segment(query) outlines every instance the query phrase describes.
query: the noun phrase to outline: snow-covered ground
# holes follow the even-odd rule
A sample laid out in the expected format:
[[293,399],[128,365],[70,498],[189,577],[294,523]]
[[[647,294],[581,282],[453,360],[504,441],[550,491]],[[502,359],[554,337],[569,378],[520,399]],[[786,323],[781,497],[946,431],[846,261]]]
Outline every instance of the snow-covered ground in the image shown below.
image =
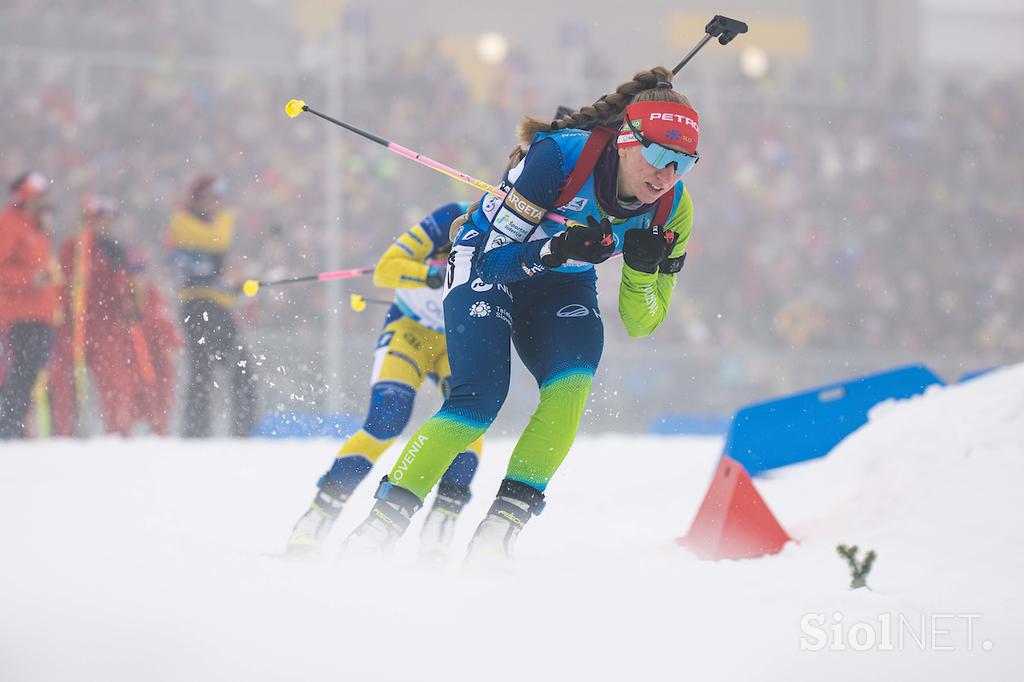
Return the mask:
[[[711,679],[752,680],[855,679],[871,673],[900,680],[1018,680],[1024,668],[1020,578],[1024,573],[1024,535],[1020,505],[1024,468],[1024,365],[876,410],[869,424],[842,443],[829,457],[774,473],[756,485],[789,533],[801,541],[773,557],[733,562],[701,562],[671,541],[686,531],[704,495],[723,443],[718,438],[581,437],[549,491],[549,506],[520,537],[517,575],[482,576],[419,571],[415,563],[416,525],[391,566],[373,570],[334,561],[335,546],[369,508],[373,482],[364,483],[343,518],[326,561],[294,564],[273,557],[312,495],[314,482],[336,450],[335,442],[133,440],[52,441],[0,445],[0,679],[4,682],[76,680],[536,680]],[[491,440],[457,542],[463,547],[500,480],[512,441]],[[841,542],[878,551],[868,590],[848,591],[849,571],[834,549]]]

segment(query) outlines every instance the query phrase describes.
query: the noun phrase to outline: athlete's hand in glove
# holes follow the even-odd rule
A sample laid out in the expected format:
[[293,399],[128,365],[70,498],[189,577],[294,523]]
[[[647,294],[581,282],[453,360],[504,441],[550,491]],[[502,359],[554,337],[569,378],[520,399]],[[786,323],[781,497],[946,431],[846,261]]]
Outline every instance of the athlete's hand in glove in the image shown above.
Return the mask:
[[446,265],[431,265],[428,269],[426,280],[427,286],[432,289],[437,289],[442,287],[444,282],[446,270]]
[[559,267],[569,260],[574,260],[598,264],[610,258],[615,249],[611,225],[608,219],[604,217],[600,222],[592,216],[587,216],[587,225],[572,226],[551,238],[541,251],[541,263],[546,267]]
[[623,246],[623,260],[628,266],[637,271],[652,274],[656,272],[660,263],[669,255],[679,235],[671,231],[664,231],[662,227],[655,226],[648,229],[633,229],[626,231]]

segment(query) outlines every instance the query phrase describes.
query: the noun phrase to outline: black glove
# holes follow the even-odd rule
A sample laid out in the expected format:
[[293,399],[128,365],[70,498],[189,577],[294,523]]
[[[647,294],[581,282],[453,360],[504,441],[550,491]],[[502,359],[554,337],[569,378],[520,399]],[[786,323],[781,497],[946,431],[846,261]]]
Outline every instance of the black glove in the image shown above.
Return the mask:
[[559,267],[570,259],[597,264],[605,261],[614,253],[615,247],[611,225],[607,217],[599,221],[592,216],[587,216],[587,225],[578,224],[570,226],[563,232],[552,237],[546,247],[551,252],[542,256],[541,262],[546,268]]
[[446,271],[446,266],[431,265],[428,269],[426,280],[427,286],[432,289],[438,289],[443,285]]
[[625,264],[637,271],[652,274],[657,272],[659,264],[667,258],[676,242],[678,235],[671,231],[665,232],[662,227],[655,226],[648,229],[632,229],[625,232],[622,254]]

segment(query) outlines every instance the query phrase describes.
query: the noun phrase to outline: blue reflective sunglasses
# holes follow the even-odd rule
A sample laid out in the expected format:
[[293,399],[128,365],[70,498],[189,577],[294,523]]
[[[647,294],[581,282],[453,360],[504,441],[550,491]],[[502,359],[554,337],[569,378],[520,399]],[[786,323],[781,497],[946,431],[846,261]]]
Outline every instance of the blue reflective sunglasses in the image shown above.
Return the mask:
[[627,117],[626,122],[632,133],[642,146],[641,152],[644,159],[655,168],[660,170],[672,163],[676,164],[676,174],[680,175],[690,170],[699,161],[699,153],[689,154],[674,150],[648,140],[642,136],[638,129],[634,127],[632,120]]

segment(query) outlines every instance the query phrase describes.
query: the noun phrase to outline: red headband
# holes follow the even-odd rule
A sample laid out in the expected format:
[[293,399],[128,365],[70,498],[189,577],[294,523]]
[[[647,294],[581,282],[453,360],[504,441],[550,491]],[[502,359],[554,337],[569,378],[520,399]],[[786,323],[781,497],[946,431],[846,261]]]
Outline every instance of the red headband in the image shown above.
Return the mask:
[[696,151],[699,137],[699,121],[697,112],[689,107],[677,102],[651,101],[644,101],[628,104],[618,140],[619,147],[640,144],[631,131],[627,121],[632,122],[633,126],[645,139],[655,143],[678,147],[691,154]]

